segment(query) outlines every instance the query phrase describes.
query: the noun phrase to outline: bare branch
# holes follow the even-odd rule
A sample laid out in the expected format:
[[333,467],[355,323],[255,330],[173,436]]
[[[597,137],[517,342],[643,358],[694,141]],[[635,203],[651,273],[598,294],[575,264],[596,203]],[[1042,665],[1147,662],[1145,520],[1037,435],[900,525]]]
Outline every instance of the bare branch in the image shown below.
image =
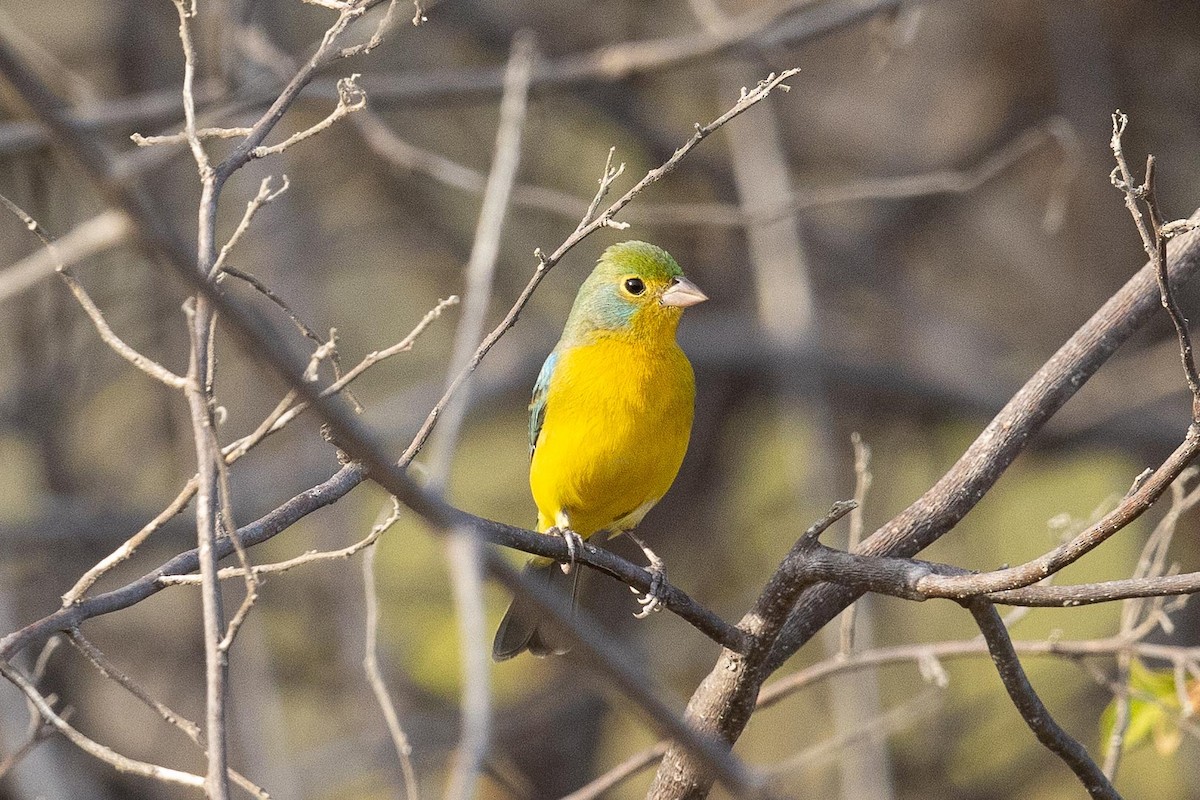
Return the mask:
[[221,272],[230,252],[247,230],[253,218],[260,208],[276,199],[289,189],[288,176],[282,175],[282,185],[277,189],[271,189],[272,176],[268,176],[262,180],[260,187],[255,197],[250,200],[240,222],[228,241],[221,249],[210,271],[213,276]]
[[365,637],[363,667],[369,684],[384,717],[394,747],[401,764],[407,800],[419,800],[419,788],[411,758],[412,748],[399,720],[392,697],[378,664],[378,626],[379,614],[374,567],[376,551],[374,545],[375,540],[400,518],[401,510],[399,502],[392,497],[392,512],[373,527],[369,540],[365,544],[366,550],[362,564],[365,604]]
[[[315,52],[274,99],[269,108],[251,128],[250,133],[234,149],[216,169],[217,175],[222,179],[231,175],[253,158],[267,136],[295,101],[301,90],[309,84],[319,68],[338,56],[340,51],[335,50],[335,44],[351,23],[383,0],[364,0],[341,11],[337,20],[325,33]],[[338,106],[357,103],[361,92],[351,78],[347,84],[345,79],[339,80],[337,86]]]
[[0,272],[0,303],[26,291],[43,278],[52,274],[62,267],[69,267],[84,260],[117,247],[128,241],[131,231],[127,217],[119,211],[109,210],[81,223],[54,242],[54,248],[40,248],[34,253]]
[[[186,130],[173,134],[145,136],[139,133],[131,134],[130,139],[139,147],[145,147],[163,144],[171,144],[186,143],[190,145],[190,141]],[[243,127],[210,127],[208,128],[197,128],[194,133],[196,138],[200,140],[210,139],[241,138],[246,136],[251,132],[251,128]]]
[[[78,630],[68,632],[68,640],[95,668],[101,675],[116,682],[145,705],[155,711],[164,721],[180,730],[194,743],[203,749],[206,745],[203,732],[197,724],[187,719],[153,697],[139,684],[113,664],[105,655]],[[268,800],[268,793],[232,768],[228,770],[230,779],[250,794],[263,800]]]
[[[99,577],[130,557],[151,534],[183,510],[194,496],[198,487],[198,476],[193,476],[169,505],[150,522],[113,552],[87,571],[63,597],[64,606],[78,602]],[[306,408],[307,404],[292,405],[297,395],[294,390],[289,392],[253,432],[225,446],[222,452],[226,463],[233,464],[267,436],[280,430]],[[358,365],[334,384],[324,390],[325,394],[332,394],[345,388],[348,383],[375,364],[397,354],[411,350],[417,339],[447,307],[457,304],[458,296],[453,296],[436,304],[403,340],[384,350],[371,353]],[[342,551],[325,554],[311,553],[281,564],[256,566],[253,573],[260,575],[287,569],[324,558],[347,558],[362,548],[356,546]],[[242,572],[225,569],[219,572],[220,577],[241,576]]]
[[[1143,514],[1200,452],[1200,430],[1194,424],[1188,431],[1183,442],[1154,473],[1139,482],[1114,510],[1075,537],[1046,554],[1019,566],[979,575],[961,576],[930,575],[919,580],[915,588],[925,597],[947,597],[957,599],[1029,586],[1058,571],[1077,560]],[[1063,587],[1041,587],[1046,589]]]
[[[858,432],[854,432],[851,436],[854,454],[855,489],[853,499],[855,503],[854,509],[850,512],[847,550],[853,552],[861,541],[863,530],[863,514],[866,497],[871,485],[872,479],[870,464],[871,451]],[[839,653],[846,655],[853,652],[857,604],[851,604],[841,615]]]
[[172,388],[181,389],[186,386],[186,380],[133,349],[115,334],[109,326],[102,313],[70,271],[58,254],[53,240],[41,225],[8,198],[0,194],[0,201],[15,215],[39,238],[55,262],[57,270],[92,321],[102,340],[120,356],[146,374]]
[[210,180],[212,172],[207,153],[197,132],[194,90],[196,55],[191,33],[190,20],[197,14],[194,2],[189,5],[183,0],[173,0],[179,20],[179,35],[184,57],[184,72],[181,93],[183,104],[185,123],[183,134],[190,148],[202,181]]
[[333,111],[321,121],[306,129],[296,133],[276,145],[268,146],[257,146],[250,151],[250,157],[256,159],[276,154],[327,129],[341,119],[356,111],[366,107],[367,95],[356,83],[361,74],[356,73],[338,81],[338,102]]
[[1001,619],[991,603],[981,598],[967,604],[988,645],[989,651],[1007,691],[1026,722],[1042,744],[1057,755],[1076,773],[1091,797],[1103,800],[1119,800],[1120,796],[1102,771],[1091,758],[1084,747],[1057,724],[1042,703],[1027,678]]
[[[317,563],[349,559],[358,553],[369,549],[387,529],[400,519],[398,514],[391,514],[382,521],[373,526],[369,534],[361,540],[341,549],[330,551],[319,551],[313,550],[286,561],[254,565],[250,568],[255,576],[285,572],[298,567]],[[200,579],[198,575],[189,574],[165,575],[158,578],[158,583],[163,586],[176,585],[199,585]],[[220,570],[217,576],[222,580],[245,576],[244,567],[228,567]]]
[[[1139,231],[1144,247],[1154,266],[1162,304],[1167,311],[1175,328],[1179,342],[1181,358],[1188,386],[1193,396],[1193,418],[1200,421],[1200,377],[1197,373],[1188,323],[1173,293],[1167,268],[1166,235],[1155,192],[1155,161],[1152,155],[1148,156],[1143,184],[1136,186],[1123,152],[1122,137],[1128,122],[1128,117],[1118,110],[1113,116],[1113,132],[1110,144],[1117,164],[1110,177],[1113,184],[1124,193],[1126,204]],[[1138,206],[1139,201],[1145,205],[1149,221],[1143,216]]]
[[203,788],[206,780],[201,776],[126,757],[85,736],[54,711],[45,697],[41,695],[33,684],[5,660],[0,660],[0,674],[21,690],[47,722],[83,751],[123,772],[139,775],[168,783],[174,783],[195,788]]
[[[986,640],[979,636],[972,639],[910,644],[861,650],[845,656],[837,654],[766,685],[759,692],[756,709],[761,710],[776,705],[791,696],[835,675],[883,666],[912,664],[924,671],[922,665],[950,659],[973,658],[990,654]],[[1040,641],[1019,641],[1011,643],[1017,652],[1027,655],[1068,659],[1078,661],[1089,658],[1114,656],[1125,651],[1131,651],[1143,657],[1167,661],[1184,668],[1200,659],[1200,648],[1143,643],[1119,636],[1105,639],[1075,641],[1056,639]],[[562,800],[593,800],[628,778],[648,768],[661,759],[670,743],[665,740],[637,753]]]
[[[751,648],[745,655],[724,648],[713,668],[689,701],[686,718],[701,730],[730,746],[754,712],[760,687],[769,673],[762,669],[797,597],[813,580],[807,569],[813,552],[823,549],[818,540],[821,534],[855,507],[854,501],[842,501],[834,504],[828,513],[809,528],[794,544],[737,627],[751,636]],[[708,766],[674,743],[664,756],[647,796],[651,800],[671,798],[704,798],[712,787],[714,777]]]
[[[446,381],[450,382],[469,360],[484,329],[505,220],[521,156],[521,142],[526,114],[529,82],[536,54],[531,33],[520,33],[513,39],[491,168],[465,273],[465,304],[455,335]],[[452,800],[468,800],[475,795],[482,766],[490,745],[492,722],[491,671],[484,604],[481,542],[470,527],[455,527],[445,541],[445,556],[450,572],[458,618],[463,685],[460,740],[445,794]],[[470,383],[463,383],[457,395],[446,406],[440,430],[441,436],[429,469],[429,489],[443,493],[469,402]]]
[[[1147,265],[1114,294],[1024,385],[986,427],[953,467],[917,501],[866,539],[858,552],[869,555],[911,556],[951,529],[990,489],[1032,437],[1082,385],[1152,314],[1160,301],[1153,265]],[[775,669],[856,596],[854,591],[830,586],[817,586],[809,590],[800,600],[768,666]],[[1194,231],[1173,238],[1168,246],[1168,264],[1173,283],[1180,285],[1200,269],[1200,236]]]

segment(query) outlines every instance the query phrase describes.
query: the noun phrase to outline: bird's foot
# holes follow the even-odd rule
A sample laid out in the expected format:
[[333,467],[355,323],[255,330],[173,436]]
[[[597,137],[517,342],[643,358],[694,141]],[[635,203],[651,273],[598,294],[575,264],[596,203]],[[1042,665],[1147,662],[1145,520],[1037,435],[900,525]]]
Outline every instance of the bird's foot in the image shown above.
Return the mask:
[[[667,586],[665,562],[639,538],[629,533],[630,538],[642,549],[649,562],[648,570],[652,576],[649,590],[637,600],[642,609],[634,614],[635,618],[644,619],[652,613],[661,611],[667,595]],[[631,592],[635,594],[641,594],[636,588],[630,587]]]
[[569,528],[555,527],[550,529],[549,533],[563,538],[568,552],[568,561],[559,564],[564,574],[570,574],[577,562],[580,554],[584,547],[583,539],[575,532]]

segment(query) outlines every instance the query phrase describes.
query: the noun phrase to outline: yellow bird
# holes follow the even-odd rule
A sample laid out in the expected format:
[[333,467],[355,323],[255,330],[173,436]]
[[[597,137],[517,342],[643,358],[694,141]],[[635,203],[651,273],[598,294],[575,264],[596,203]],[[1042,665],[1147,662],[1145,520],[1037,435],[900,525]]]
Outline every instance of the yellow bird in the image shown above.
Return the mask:
[[[531,489],[538,511],[538,531],[565,537],[572,554],[577,542],[600,532],[629,533],[665,494],[676,477],[688,445],[694,411],[695,381],[690,363],[676,342],[676,330],[684,308],[707,300],[664,249],[633,240],[608,248],[579,290],[561,338],[543,365],[530,403]],[[538,657],[567,651],[533,607],[517,599],[511,604],[494,639],[493,659],[505,660],[527,649]],[[551,559],[533,558],[525,568],[526,575],[555,585],[572,565],[558,569]],[[662,586],[663,562],[639,539],[630,533],[648,557],[657,583],[642,601],[642,616],[658,607],[657,589]],[[574,578],[569,592],[560,590],[574,605]]]

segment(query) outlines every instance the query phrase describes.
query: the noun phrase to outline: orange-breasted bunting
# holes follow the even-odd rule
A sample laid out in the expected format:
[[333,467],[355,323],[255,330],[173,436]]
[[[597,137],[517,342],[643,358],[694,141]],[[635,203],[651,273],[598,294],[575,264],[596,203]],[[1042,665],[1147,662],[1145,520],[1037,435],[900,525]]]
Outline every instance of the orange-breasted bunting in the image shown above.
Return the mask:
[[[531,488],[538,512],[538,531],[585,539],[599,532],[629,533],[664,495],[674,481],[687,449],[694,412],[695,382],[692,367],[676,341],[676,331],[683,309],[707,299],[665,250],[643,242],[631,241],[609,247],[579,290],[560,339],[541,369],[530,404]],[[566,652],[565,646],[532,606],[516,598],[508,610],[494,639],[493,658],[503,661],[527,650],[538,656]],[[550,559],[534,558],[525,566],[526,575],[552,585],[561,583],[570,566],[559,567]],[[662,561],[630,532],[650,560],[657,584],[642,602],[645,612],[657,607],[663,569]],[[574,604],[575,578],[558,590]]]

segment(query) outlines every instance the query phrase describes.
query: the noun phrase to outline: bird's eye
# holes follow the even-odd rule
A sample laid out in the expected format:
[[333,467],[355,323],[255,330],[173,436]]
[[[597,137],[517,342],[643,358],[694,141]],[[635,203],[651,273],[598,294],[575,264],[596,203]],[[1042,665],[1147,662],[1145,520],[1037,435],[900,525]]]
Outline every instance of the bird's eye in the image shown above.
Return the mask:
[[625,280],[624,287],[629,293],[635,296],[639,296],[643,294],[646,288],[644,282],[639,278],[633,277]]

